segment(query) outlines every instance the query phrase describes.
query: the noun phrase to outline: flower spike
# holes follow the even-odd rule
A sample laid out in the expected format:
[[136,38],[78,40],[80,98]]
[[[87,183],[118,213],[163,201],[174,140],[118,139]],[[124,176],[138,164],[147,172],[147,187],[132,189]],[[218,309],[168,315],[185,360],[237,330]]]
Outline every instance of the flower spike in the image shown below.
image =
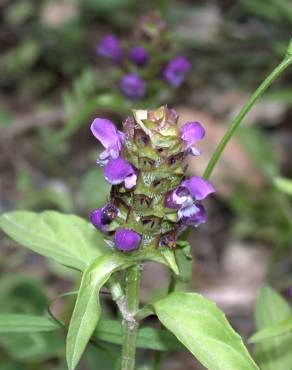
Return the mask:
[[203,139],[205,132],[201,124],[197,122],[187,122],[179,129],[178,122],[178,114],[166,106],[153,110],[134,110],[133,115],[125,120],[122,133],[108,120],[98,119],[92,127],[92,131],[105,147],[105,152],[101,156],[105,156],[104,177],[112,186],[110,203],[102,208],[92,211],[91,220],[95,227],[105,233],[108,238],[112,238],[110,245],[122,252],[129,253],[138,249],[149,248],[165,248],[172,249],[176,248],[176,241],[180,232],[189,226],[196,227],[207,221],[205,209],[201,202],[216,190],[211,183],[197,176],[186,177],[184,159],[187,153],[199,154],[194,146],[196,142]]

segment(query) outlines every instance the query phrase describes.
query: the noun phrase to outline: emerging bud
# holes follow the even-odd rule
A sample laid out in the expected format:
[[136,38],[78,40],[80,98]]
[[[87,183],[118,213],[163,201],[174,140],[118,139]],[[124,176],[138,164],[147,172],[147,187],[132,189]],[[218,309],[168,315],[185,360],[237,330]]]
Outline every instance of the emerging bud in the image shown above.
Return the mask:
[[197,226],[207,220],[205,210],[200,202],[215,191],[212,185],[207,181],[197,176],[186,178],[184,159],[187,154],[198,154],[199,150],[192,146],[204,137],[205,131],[199,122],[188,122],[180,129],[177,124],[178,116],[176,112],[165,105],[155,110],[133,110],[133,117],[128,117],[123,124],[124,134],[112,128],[113,122],[100,119],[93,121],[98,123],[107,124],[108,128],[104,127],[104,133],[110,133],[111,140],[107,141],[98,130],[92,130],[93,134],[98,138],[109,152],[113,152],[113,147],[118,147],[118,158],[110,157],[104,168],[105,179],[112,184],[111,199],[110,204],[92,213],[91,220],[95,227],[107,233],[107,237],[113,237],[114,246],[121,251],[130,251],[140,248],[175,248],[178,234],[188,226]]

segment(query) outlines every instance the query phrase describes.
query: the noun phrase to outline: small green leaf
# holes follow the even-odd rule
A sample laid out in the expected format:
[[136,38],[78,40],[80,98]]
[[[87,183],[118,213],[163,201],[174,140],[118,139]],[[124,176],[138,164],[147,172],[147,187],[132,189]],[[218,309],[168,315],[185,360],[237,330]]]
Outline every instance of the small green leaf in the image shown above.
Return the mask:
[[[150,349],[160,351],[171,351],[182,350],[186,348],[177,340],[173,334],[165,330],[157,329],[150,327],[142,327],[138,330],[137,341],[137,347],[140,348]],[[94,337],[100,340],[111,343],[121,345],[123,340],[122,333],[121,322],[116,320],[101,320],[94,334]]]
[[74,215],[67,215],[53,211],[45,211],[41,213],[37,213],[26,211],[17,211],[4,214],[0,216],[0,226],[5,233],[22,245],[48,258],[51,258],[62,264],[75,268],[79,270],[83,270],[97,257],[109,251],[108,247],[106,246],[102,236],[90,223],[79,217]]
[[214,303],[198,294],[190,293],[175,292],[160,300],[153,304],[154,310],[162,324],[174,334],[202,364],[210,370],[225,370],[229,369],[252,370],[258,369],[257,365],[253,361],[244,345],[240,336],[232,329],[225,316]]
[[[270,327],[270,326],[279,324],[291,317],[292,312],[288,303],[274,290],[267,286],[261,287],[261,289],[257,298],[255,314],[257,331],[260,331]],[[292,360],[292,355],[291,351],[292,345],[292,334],[288,334],[284,336],[277,336],[269,339],[269,340],[259,343],[255,347],[255,353],[256,359],[259,364],[261,369],[266,370],[282,370],[291,368]]]
[[7,333],[29,333],[36,332],[51,331],[56,330],[60,328],[58,324],[48,317],[42,316],[38,316],[18,314],[0,314],[0,334]]
[[117,254],[107,254],[96,259],[85,271],[83,275],[77,299],[70,323],[67,338],[67,346],[66,350],[67,358],[67,363],[70,370],[74,369],[78,363],[85,349],[90,338],[93,333],[100,318],[101,313],[101,309],[98,297],[99,291],[109,278],[111,274],[121,268],[125,268],[131,266],[133,263],[131,258],[115,253]]
[[250,343],[255,343],[261,341],[270,339],[274,337],[284,335],[289,333],[292,332],[292,317],[289,317],[289,318],[278,323],[267,327],[259,331],[252,336],[249,340]]
[[292,180],[286,178],[280,177],[276,177],[274,180],[274,184],[278,190],[289,195],[292,195]]

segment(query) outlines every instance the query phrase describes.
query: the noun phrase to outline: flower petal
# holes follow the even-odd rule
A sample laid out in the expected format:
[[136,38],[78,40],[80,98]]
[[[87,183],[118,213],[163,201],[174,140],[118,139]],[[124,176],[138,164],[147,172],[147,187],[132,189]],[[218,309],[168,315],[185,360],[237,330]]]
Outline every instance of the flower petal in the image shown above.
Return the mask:
[[102,209],[100,208],[98,209],[96,209],[91,212],[90,219],[92,223],[97,229],[102,230],[102,226],[101,217]]
[[205,198],[210,194],[216,191],[215,190],[213,186],[210,182],[209,182],[197,176],[194,176],[186,180],[181,183],[181,186],[187,188],[192,197],[196,200],[201,200]]
[[117,37],[114,35],[109,34],[109,35],[104,36],[100,42],[100,43],[97,48],[96,51],[98,55],[112,59],[113,61],[117,63],[121,61],[123,52],[119,41]]
[[199,208],[193,203],[194,204],[190,204],[185,207],[180,208],[178,212],[178,218],[179,220],[186,217],[187,218],[188,218],[195,215],[198,211],[199,213]]
[[184,124],[180,130],[181,134],[181,138],[187,143],[187,148],[189,148],[198,141],[203,139],[205,135],[205,130],[202,125],[198,122],[188,122]]
[[196,206],[198,210],[196,213],[189,217],[186,217],[181,219],[182,225],[188,225],[196,227],[200,225],[201,224],[206,222],[207,217],[204,206],[200,204],[197,204]]
[[127,182],[126,187],[128,188],[132,187],[136,185],[136,176],[134,168],[133,168],[129,162],[124,159],[120,157],[119,158],[110,160],[104,169],[104,175],[106,180],[110,183],[114,185],[119,184],[125,181],[126,180]]
[[116,146],[120,149],[122,144],[124,140],[124,134],[116,129],[116,127],[113,122],[107,119],[101,118],[96,118],[92,123],[90,128],[92,133],[101,143],[106,149]]
[[139,245],[141,238],[139,234],[132,230],[120,228],[116,230],[114,238],[114,241],[116,248],[122,251],[131,251],[137,249]]
[[191,67],[190,63],[185,57],[181,56],[177,56],[168,63],[163,73],[165,80],[167,80],[172,86],[176,87],[180,86],[184,79],[186,73],[190,71]]

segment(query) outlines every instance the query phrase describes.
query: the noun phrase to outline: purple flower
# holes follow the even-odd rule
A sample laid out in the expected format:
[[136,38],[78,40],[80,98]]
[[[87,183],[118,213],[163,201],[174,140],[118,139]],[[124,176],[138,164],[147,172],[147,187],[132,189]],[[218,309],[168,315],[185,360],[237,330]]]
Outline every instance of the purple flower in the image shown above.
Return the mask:
[[180,86],[184,79],[185,75],[189,72],[191,68],[191,64],[190,63],[185,57],[181,56],[177,56],[169,62],[165,68],[163,73],[164,77],[172,86],[176,87]]
[[197,176],[192,177],[183,181],[180,185],[169,194],[166,199],[166,206],[174,209],[178,209],[178,219],[188,218],[192,216],[197,214],[200,210],[197,201],[203,200],[210,194],[214,192],[215,190],[211,183]]
[[147,62],[149,58],[149,55],[146,49],[142,47],[133,47],[129,52],[129,56],[130,60],[138,66],[144,66]]
[[196,227],[200,225],[201,224],[206,222],[207,217],[204,206],[200,204],[197,204],[196,207],[197,207],[197,211],[196,213],[189,217],[182,217],[181,221],[181,225],[184,227],[185,226],[192,226]]
[[180,130],[182,140],[184,140],[186,144],[187,153],[188,152],[196,156],[200,155],[201,151],[194,147],[193,145],[198,141],[203,139],[205,135],[205,131],[201,124],[198,122],[188,122],[184,124]]
[[101,118],[96,118],[91,125],[91,131],[94,136],[99,140],[106,150],[101,153],[97,161],[98,164],[103,165],[107,164],[110,159],[114,159],[118,158],[123,143],[125,139],[125,134],[117,130],[115,126],[110,120]]
[[110,184],[115,185],[124,182],[126,188],[129,189],[135,186],[137,180],[137,176],[134,169],[129,162],[124,159],[120,157],[119,158],[110,160],[104,169],[104,174],[105,178]]
[[96,51],[98,55],[112,59],[114,62],[118,63],[121,61],[123,52],[119,41],[116,36],[110,34],[103,37],[98,46],[96,50]]
[[101,208],[96,209],[91,212],[90,218],[93,225],[98,229],[104,232],[108,231],[107,230],[107,225],[108,225],[118,216],[119,212],[118,208],[111,204],[107,204]]
[[139,245],[141,238],[139,234],[132,230],[120,228],[116,230],[114,238],[114,241],[116,248],[122,251],[131,251],[137,249]]
[[145,83],[138,75],[134,74],[127,74],[121,79],[120,84],[120,88],[123,94],[127,97],[132,100],[137,100],[142,99],[145,93]]

